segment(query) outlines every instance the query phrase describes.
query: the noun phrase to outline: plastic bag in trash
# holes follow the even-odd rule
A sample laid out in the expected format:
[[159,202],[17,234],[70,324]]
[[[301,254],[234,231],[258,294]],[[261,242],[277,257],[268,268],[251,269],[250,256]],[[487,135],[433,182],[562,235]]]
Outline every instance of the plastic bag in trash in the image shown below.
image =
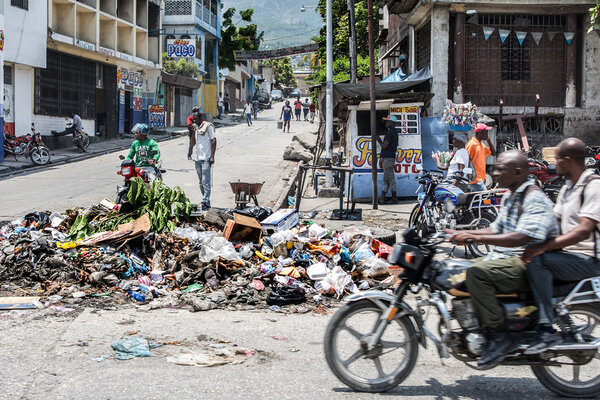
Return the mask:
[[49,220],[50,215],[44,212],[35,212],[27,214],[23,217],[26,222],[26,226],[32,226],[37,229],[41,229],[46,226],[50,224],[50,218]]
[[185,228],[181,227],[177,227],[173,232],[174,235],[181,238],[190,240],[191,242],[198,243],[205,243],[211,240],[218,234],[216,232],[208,231],[210,232],[203,231],[199,231],[193,227],[187,227]]
[[356,286],[353,281],[350,275],[344,271],[340,266],[335,266],[331,271],[323,280],[319,281],[315,284],[315,289],[324,294],[331,294],[335,293],[337,298],[339,298],[343,295],[346,288],[352,291],[356,291]]
[[254,248],[253,244],[249,243],[247,243],[239,248],[238,252],[241,258],[246,259],[247,259],[251,258],[254,254]]
[[345,246],[350,246],[352,238],[359,235],[370,237],[372,237],[372,232],[367,227],[351,226],[344,230],[341,234],[342,239]]
[[253,206],[251,207],[247,207],[242,210],[235,210],[235,213],[255,218],[259,221],[261,221],[265,219],[272,214],[272,210],[270,208],[257,206]]
[[306,301],[305,291],[302,287],[295,285],[285,286],[279,287],[271,291],[267,297],[266,301],[268,305],[274,305],[281,306],[291,304],[298,304],[302,303]]
[[290,230],[286,230],[284,231],[276,232],[270,237],[273,247],[285,242],[290,242],[294,240],[295,238],[295,234]]
[[120,360],[126,360],[138,357],[150,357],[154,355],[149,350],[158,346],[158,344],[152,344],[145,339],[134,337],[122,337],[114,340],[111,345],[116,354],[116,358]]
[[351,259],[356,265],[360,265],[375,256],[371,248],[371,240],[366,237],[362,237],[353,243],[353,245],[350,250],[351,251],[350,255]]
[[214,237],[211,241],[205,244],[200,251],[199,255],[199,259],[201,262],[208,263],[219,258],[220,257],[227,260],[232,261],[241,261],[241,260],[232,243],[223,237]]
[[310,240],[311,239],[320,240],[327,235],[328,231],[326,228],[320,227],[322,226],[315,224],[313,224],[309,227],[308,232]]
[[362,264],[363,272],[364,277],[372,277],[385,276],[389,275],[389,270],[388,268],[389,264],[384,260],[378,257],[374,256]]

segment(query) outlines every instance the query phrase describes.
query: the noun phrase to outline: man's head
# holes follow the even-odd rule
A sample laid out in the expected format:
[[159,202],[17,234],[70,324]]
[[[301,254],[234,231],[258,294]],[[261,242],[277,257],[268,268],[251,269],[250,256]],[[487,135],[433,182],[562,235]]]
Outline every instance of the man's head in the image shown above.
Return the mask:
[[203,113],[197,112],[194,115],[194,122],[196,125],[200,125],[201,124],[205,121],[205,117]]
[[149,130],[149,129],[148,125],[144,124],[136,123],[132,129],[132,131],[135,135],[136,140],[145,140],[147,137]]
[[478,123],[475,128],[475,136],[477,140],[487,140],[488,136],[488,132],[493,128],[482,123]]
[[518,188],[523,183],[528,179],[528,163],[527,158],[524,153],[518,150],[511,150],[502,153],[498,156],[493,174],[500,187],[507,188],[514,190]]
[[568,177],[586,168],[585,165],[585,157],[587,156],[587,152],[585,143],[579,139],[575,138],[567,138],[560,142],[555,151],[555,155],[557,170],[558,174]]
[[453,141],[453,147],[456,148],[464,148],[466,143],[468,142],[468,137],[466,133],[462,132],[457,132],[454,134]]
[[219,96],[222,96],[222,92],[219,92]]
[[72,119],[75,115],[75,113],[71,112],[69,112],[68,115],[68,117]]
[[388,115],[388,116],[383,118],[384,124],[385,122],[385,127],[388,129],[394,126],[397,121],[397,119],[396,117],[392,115]]
[[192,114],[196,114],[195,113],[199,112],[199,108],[197,107],[193,107],[192,110]]

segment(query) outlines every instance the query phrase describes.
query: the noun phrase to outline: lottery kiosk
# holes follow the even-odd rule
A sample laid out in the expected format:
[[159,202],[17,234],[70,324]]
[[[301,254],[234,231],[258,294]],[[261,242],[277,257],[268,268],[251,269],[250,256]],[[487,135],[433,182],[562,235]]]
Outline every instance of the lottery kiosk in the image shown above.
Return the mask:
[[[392,114],[397,119],[396,126],[398,137],[398,147],[396,152],[395,173],[397,192],[398,197],[414,197],[419,185],[415,178],[420,172],[417,166],[422,166],[423,158],[421,123],[421,108],[424,103],[396,103],[392,100],[377,100],[377,132],[382,141],[386,131],[382,118]],[[372,168],[370,118],[370,102],[363,101],[359,105],[348,105],[348,127],[350,139],[347,143],[347,152],[353,172],[351,187],[352,191],[352,199],[370,201],[372,197]],[[383,183],[383,170],[378,167],[378,191],[380,196]],[[377,154],[381,154],[381,147],[377,143]]]

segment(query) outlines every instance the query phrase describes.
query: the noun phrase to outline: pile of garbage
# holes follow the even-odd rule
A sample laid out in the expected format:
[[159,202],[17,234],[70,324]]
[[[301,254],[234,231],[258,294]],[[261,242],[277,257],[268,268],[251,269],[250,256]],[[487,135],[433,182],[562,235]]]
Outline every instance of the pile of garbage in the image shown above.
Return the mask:
[[156,198],[143,193],[132,211],[125,211],[106,199],[99,204],[85,209],[69,210],[65,213],[38,212],[27,215],[0,227],[0,296],[40,296],[42,305],[60,302],[72,304],[100,299],[119,304],[130,302],[149,304],[150,308],[186,306],[195,311],[232,307],[237,308],[271,307],[274,311],[290,305],[300,312],[326,306],[347,294],[374,287],[387,287],[398,284],[398,272],[385,261],[393,248],[375,239],[367,228],[353,226],[337,233],[312,222],[301,223],[295,210],[280,210],[274,213],[266,207],[251,207],[244,210],[212,210],[207,213],[196,212],[188,206],[185,195],[179,189],[169,192],[154,185],[153,190],[176,194],[169,210],[151,204]]

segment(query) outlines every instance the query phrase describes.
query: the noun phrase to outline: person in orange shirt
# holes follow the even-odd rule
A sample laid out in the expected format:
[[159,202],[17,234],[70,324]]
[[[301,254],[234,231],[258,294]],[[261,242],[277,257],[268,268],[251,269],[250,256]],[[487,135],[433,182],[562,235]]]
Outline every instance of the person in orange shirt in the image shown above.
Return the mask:
[[[486,158],[491,155],[496,157],[496,152],[487,132],[493,128],[482,123],[478,123],[475,128],[475,135],[465,146],[476,172],[476,178],[469,184],[471,191],[482,191],[486,190],[485,184],[486,172]],[[481,142],[487,141],[487,146]]]

